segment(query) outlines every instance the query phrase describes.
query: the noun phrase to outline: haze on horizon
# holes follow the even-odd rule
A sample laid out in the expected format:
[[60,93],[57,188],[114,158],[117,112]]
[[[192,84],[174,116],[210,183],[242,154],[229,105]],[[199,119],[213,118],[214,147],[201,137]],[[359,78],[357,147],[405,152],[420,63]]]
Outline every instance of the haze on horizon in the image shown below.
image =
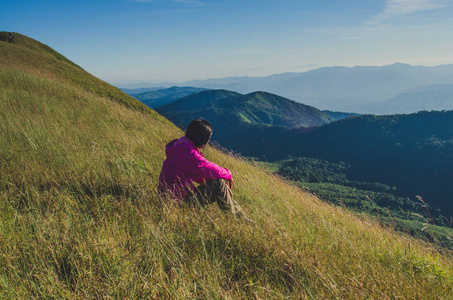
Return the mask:
[[315,68],[331,66],[384,65],[396,62],[429,66],[453,63],[453,0],[393,0],[351,1],[328,0],[324,1],[274,0],[250,1],[228,0],[157,0],[67,1],[45,0],[37,2],[18,0],[1,4],[3,12],[0,22],[2,30],[22,33],[50,46],[94,75],[113,84],[127,84],[139,82],[179,82],[197,79],[218,78],[233,76],[267,76],[272,74],[288,72],[302,72]]

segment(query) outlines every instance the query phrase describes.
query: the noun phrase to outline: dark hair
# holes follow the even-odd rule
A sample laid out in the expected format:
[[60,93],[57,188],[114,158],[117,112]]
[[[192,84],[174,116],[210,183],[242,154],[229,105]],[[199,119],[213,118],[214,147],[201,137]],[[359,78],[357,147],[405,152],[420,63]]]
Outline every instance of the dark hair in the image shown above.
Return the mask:
[[199,118],[192,120],[188,127],[187,127],[185,136],[191,140],[195,145],[196,147],[200,147],[208,143],[211,137],[213,129],[211,124],[207,121],[203,119]]

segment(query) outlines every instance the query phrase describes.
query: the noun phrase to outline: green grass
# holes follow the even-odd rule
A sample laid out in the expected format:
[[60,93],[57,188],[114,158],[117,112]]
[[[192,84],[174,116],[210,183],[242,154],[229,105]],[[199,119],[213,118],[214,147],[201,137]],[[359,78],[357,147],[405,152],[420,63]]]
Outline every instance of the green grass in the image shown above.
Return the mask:
[[202,209],[163,203],[156,193],[157,181],[164,155],[164,144],[183,133],[168,121],[147,109],[142,109],[123,93],[111,98],[108,84],[97,86],[98,80],[87,74],[63,76],[52,67],[40,66],[29,57],[45,57],[46,65],[69,65],[50,55],[24,48],[2,51],[15,46],[0,41],[0,299],[118,298],[193,299],[236,299],[247,298],[270,299],[450,299],[452,294],[453,269],[451,253],[438,251],[428,244],[385,228],[371,220],[327,204],[287,182],[238,157],[210,148],[206,149],[206,157],[232,170],[236,182],[235,197],[256,224],[242,224],[213,205]]

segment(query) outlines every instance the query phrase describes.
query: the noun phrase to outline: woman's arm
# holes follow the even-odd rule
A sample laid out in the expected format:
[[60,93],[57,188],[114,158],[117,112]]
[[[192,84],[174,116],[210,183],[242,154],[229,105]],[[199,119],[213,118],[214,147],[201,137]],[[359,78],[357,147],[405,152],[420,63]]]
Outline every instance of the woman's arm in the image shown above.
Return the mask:
[[209,180],[217,179],[222,178],[226,180],[231,180],[232,176],[230,171],[227,169],[217,165],[215,163],[211,162],[206,159],[195,149],[192,149],[179,159],[178,158],[177,167],[183,171],[192,174],[196,179],[201,181],[202,179]]

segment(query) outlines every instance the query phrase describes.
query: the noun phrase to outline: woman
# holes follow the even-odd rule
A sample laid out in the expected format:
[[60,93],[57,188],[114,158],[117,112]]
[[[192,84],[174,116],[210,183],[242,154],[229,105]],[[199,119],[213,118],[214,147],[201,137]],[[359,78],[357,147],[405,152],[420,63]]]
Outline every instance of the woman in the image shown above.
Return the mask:
[[[163,164],[159,179],[159,193],[167,198],[175,199],[178,202],[199,203],[202,205],[217,202],[220,208],[224,210],[230,210],[236,215],[246,218],[240,207],[233,198],[232,190],[234,183],[231,172],[227,169],[205,159],[200,150],[206,147],[211,137],[213,129],[211,124],[207,121],[203,119],[194,119],[187,128],[185,136],[172,141],[166,145],[166,159]],[[201,184],[196,188],[195,183]]]

